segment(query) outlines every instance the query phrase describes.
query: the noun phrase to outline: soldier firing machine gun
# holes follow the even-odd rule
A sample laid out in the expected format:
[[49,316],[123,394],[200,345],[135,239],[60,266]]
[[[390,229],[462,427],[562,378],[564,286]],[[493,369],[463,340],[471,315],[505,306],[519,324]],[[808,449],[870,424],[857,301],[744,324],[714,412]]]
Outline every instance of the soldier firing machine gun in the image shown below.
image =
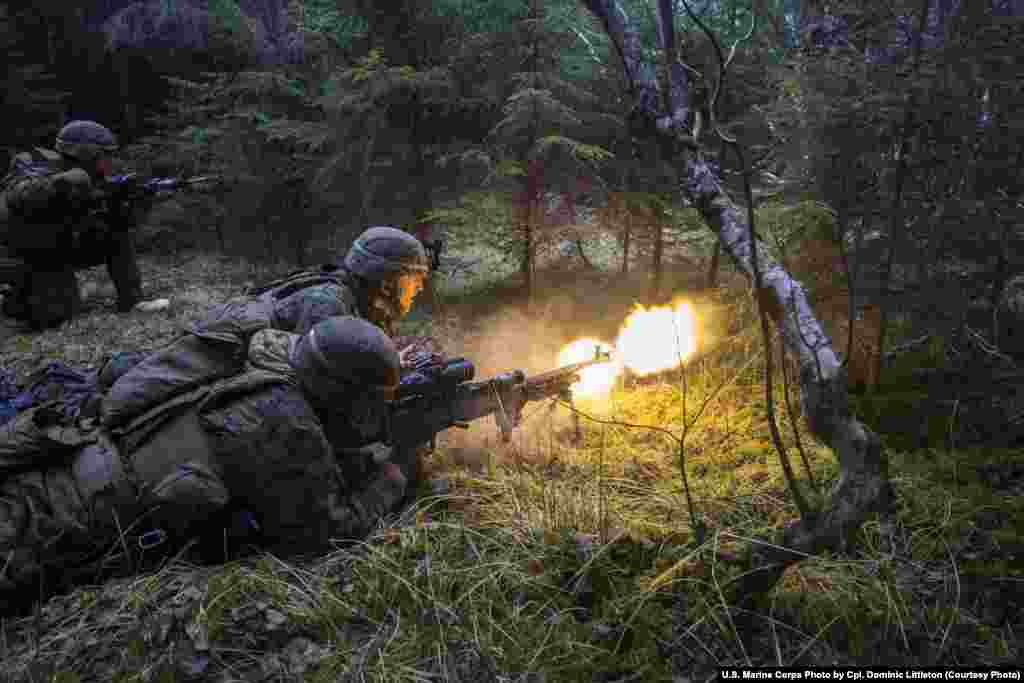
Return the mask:
[[[595,359],[561,367],[530,377],[521,370],[514,370],[489,379],[474,382],[475,368],[471,361],[461,358],[428,367],[419,381],[403,384],[393,405],[390,428],[392,446],[412,447],[429,442],[434,448],[437,434],[451,427],[467,429],[470,422],[493,414],[504,441],[509,441],[512,431],[520,422],[522,409],[526,403],[553,397],[572,403],[572,384],[578,381],[580,372],[589,366],[610,361],[610,352],[595,349]],[[580,438],[579,417],[573,412],[576,438]]]

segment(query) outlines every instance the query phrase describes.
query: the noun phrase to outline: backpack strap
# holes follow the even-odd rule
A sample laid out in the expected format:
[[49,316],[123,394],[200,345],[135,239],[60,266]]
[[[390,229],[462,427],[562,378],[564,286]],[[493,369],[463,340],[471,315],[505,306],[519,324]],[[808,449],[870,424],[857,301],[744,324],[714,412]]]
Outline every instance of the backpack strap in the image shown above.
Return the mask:
[[327,283],[344,284],[345,271],[333,264],[324,264],[315,269],[298,270],[278,279],[262,285],[248,288],[245,293],[249,296],[261,296],[269,292],[273,292],[272,299],[277,300],[306,287]]

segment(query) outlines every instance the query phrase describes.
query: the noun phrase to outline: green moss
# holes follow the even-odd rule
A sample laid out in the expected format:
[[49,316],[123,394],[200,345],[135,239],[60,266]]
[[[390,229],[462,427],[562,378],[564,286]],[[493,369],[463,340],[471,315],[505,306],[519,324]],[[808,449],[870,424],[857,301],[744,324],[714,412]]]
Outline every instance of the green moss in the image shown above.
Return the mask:
[[20,353],[27,353],[32,351],[33,347],[33,342],[32,338],[26,335],[16,335],[11,339],[10,343],[14,351]]
[[1020,566],[1020,562],[1010,560],[986,558],[987,559],[965,561],[960,565],[960,574],[965,577],[989,578],[1018,577],[1024,574],[1024,567]]
[[129,641],[126,650],[128,657],[141,658],[146,655],[146,647],[145,643],[141,637],[136,637]]
[[[927,345],[920,349],[899,355],[893,362],[884,369],[879,378],[878,391],[884,393],[890,391],[903,391],[914,389],[923,390],[916,378],[921,371],[936,370],[945,366],[945,354],[944,341],[940,338],[935,338]],[[911,336],[909,332],[899,328],[891,332],[890,340],[897,340],[905,336]],[[909,323],[903,322],[901,328]]]
[[853,599],[833,590],[815,590],[804,587],[796,590],[778,591],[773,608],[776,614],[780,613],[792,616],[800,627],[813,634],[818,634],[834,646],[856,657],[864,655],[865,635],[884,626],[884,616]]
[[1024,515],[1024,511],[1017,510],[1015,515],[1016,519],[1011,520],[1008,527],[992,531],[991,536],[994,541],[1007,548],[1013,548],[1019,552],[1024,551],[1024,520],[1020,519]]
[[851,402],[856,415],[873,430],[885,438],[888,446],[895,449],[910,450],[921,447],[922,442],[933,445],[937,445],[943,443],[949,428],[948,418],[940,413],[921,415],[928,404],[929,396],[924,390],[881,390],[871,394],[851,395]]

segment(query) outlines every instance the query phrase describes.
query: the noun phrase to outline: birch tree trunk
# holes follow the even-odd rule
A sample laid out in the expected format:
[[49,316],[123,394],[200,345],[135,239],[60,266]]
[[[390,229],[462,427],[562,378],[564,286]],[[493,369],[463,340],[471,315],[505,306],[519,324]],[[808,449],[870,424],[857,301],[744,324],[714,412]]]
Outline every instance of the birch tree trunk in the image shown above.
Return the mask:
[[[638,27],[617,0],[581,0],[600,22],[615,47],[635,102],[632,120],[641,123],[649,134],[670,142],[682,180],[680,189],[718,237],[723,251],[753,282],[755,254],[763,283],[757,297],[781,333],[787,351],[799,359],[802,411],[812,434],[832,448],[839,462],[840,475],[824,508],[789,526],[781,539],[754,542],[749,551],[749,570],[737,581],[736,594],[741,601],[759,596],[772,588],[788,566],[806,557],[830,550],[846,550],[854,534],[872,514],[887,511],[892,497],[887,458],[877,436],[854,418],[850,408],[845,371],[808,302],[803,287],[772,259],[764,245],[752,240],[745,215],[724,191],[714,169],[705,160],[693,137],[694,119],[689,108],[689,85],[687,73],[677,61],[669,62],[669,93],[659,93],[653,66],[642,62]],[[661,50],[674,44],[671,0],[657,0],[658,39]],[[669,102],[669,111],[659,108],[659,102]]]

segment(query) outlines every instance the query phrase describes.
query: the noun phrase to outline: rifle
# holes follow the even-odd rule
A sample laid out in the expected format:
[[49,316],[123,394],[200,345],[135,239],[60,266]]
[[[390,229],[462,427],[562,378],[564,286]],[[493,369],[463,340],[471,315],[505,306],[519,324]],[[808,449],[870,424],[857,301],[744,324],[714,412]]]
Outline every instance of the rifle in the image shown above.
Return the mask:
[[[431,367],[417,382],[404,382],[392,407],[390,429],[390,444],[400,449],[414,447],[428,442],[435,448],[437,434],[451,427],[468,429],[468,423],[493,414],[504,441],[509,441],[512,431],[519,423],[523,406],[528,402],[557,397],[567,402],[572,402],[571,386],[578,381],[580,372],[590,366],[610,360],[610,352],[595,349],[595,359],[561,367],[530,377],[521,370],[515,370],[481,381],[472,381],[476,369],[470,361],[460,358]],[[578,416],[574,413],[577,440],[579,436]]]
[[219,183],[223,181],[223,177],[219,175],[200,176],[188,178],[166,177],[154,177],[146,179],[141,178],[138,173],[129,173],[110,177],[101,184],[96,198],[101,200],[130,201],[152,197],[164,192],[171,192],[186,187],[208,183]]

